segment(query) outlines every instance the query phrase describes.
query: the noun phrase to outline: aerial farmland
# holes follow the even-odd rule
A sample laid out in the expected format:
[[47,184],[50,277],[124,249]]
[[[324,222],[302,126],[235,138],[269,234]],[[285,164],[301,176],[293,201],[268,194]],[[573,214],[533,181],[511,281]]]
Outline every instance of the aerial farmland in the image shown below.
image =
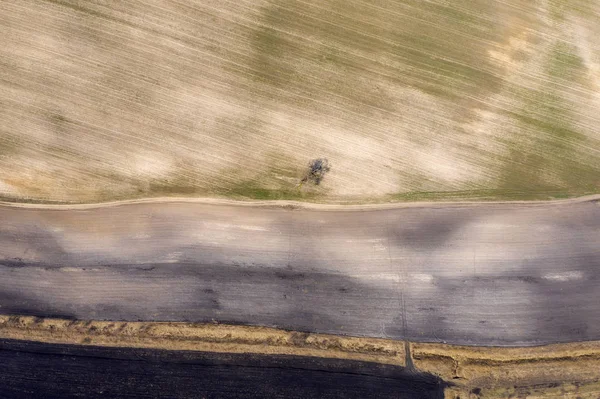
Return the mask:
[[401,397],[405,399],[600,398],[600,0],[0,0],[0,365],[0,398],[295,398],[300,399]]
[[[0,23],[2,31],[0,90],[0,195],[3,199],[49,202],[88,202],[163,196],[226,197],[237,199],[284,199],[348,203],[451,199],[552,199],[600,192],[600,17],[600,4],[592,0],[424,1],[310,1],[39,1],[2,1]],[[309,162],[324,157],[332,167],[320,184],[300,184]]]

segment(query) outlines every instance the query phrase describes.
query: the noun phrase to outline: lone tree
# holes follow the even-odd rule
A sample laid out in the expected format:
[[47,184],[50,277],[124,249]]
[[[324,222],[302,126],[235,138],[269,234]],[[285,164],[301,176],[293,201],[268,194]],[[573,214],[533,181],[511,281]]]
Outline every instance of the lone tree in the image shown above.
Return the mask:
[[330,167],[327,158],[319,158],[310,161],[308,170],[306,174],[302,180],[301,179],[301,184],[309,181],[314,183],[315,185],[319,185],[324,176],[330,169]]

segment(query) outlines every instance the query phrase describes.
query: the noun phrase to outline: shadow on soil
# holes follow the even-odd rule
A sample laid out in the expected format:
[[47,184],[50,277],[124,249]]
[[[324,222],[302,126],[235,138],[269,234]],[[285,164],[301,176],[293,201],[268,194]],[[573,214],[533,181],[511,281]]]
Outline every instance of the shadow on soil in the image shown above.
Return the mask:
[[0,397],[21,398],[70,398],[75,397],[98,398],[124,397],[133,398],[365,398],[443,399],[447,384],[434,375],[409,371],[403,367],[347,360],[277,355],[235,354],[155,350],[131,348],[107,348],[88,346],[47,344],[26,341],[0,340]]

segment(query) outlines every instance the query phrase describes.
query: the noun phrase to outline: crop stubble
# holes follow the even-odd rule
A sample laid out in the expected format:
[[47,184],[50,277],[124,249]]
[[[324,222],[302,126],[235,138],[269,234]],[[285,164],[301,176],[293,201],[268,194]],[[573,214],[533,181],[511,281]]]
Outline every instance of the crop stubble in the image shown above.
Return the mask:
[[[163,195],[221,196],[262,199],[302,199],[316,201],[369,201],[453,198],[541,199],[597,192],[600,187],[600,131],[597,111],[600,101],[600,5],[592,0],[537,0],[426,2],[414,0],[342,1],[131,1],[127,2],[54,0],[46,1],[2,1],[0,15],[3,37],[0,52],[0,196],[10,199],[49,201],[93,201]],[[327,157],[333,167],[321,185],[296,188],[310,158]]]

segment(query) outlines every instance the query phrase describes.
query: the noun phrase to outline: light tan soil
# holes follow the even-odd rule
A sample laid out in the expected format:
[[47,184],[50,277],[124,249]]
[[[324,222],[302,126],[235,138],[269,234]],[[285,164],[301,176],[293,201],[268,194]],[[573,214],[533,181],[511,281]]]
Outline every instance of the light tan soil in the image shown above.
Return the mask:
[[[600,5],[594,0],[459,0],[455,1],[247,0],[127,1],[9,0],[0,5],[0,200],[91,202],[130,198],[174,196],[299,200],[325,202],[369,202],[448,199],[546,199],[600,192],[599,37]],[[297,187],[310,159],[327,157],[332,167],[321,185]]]

